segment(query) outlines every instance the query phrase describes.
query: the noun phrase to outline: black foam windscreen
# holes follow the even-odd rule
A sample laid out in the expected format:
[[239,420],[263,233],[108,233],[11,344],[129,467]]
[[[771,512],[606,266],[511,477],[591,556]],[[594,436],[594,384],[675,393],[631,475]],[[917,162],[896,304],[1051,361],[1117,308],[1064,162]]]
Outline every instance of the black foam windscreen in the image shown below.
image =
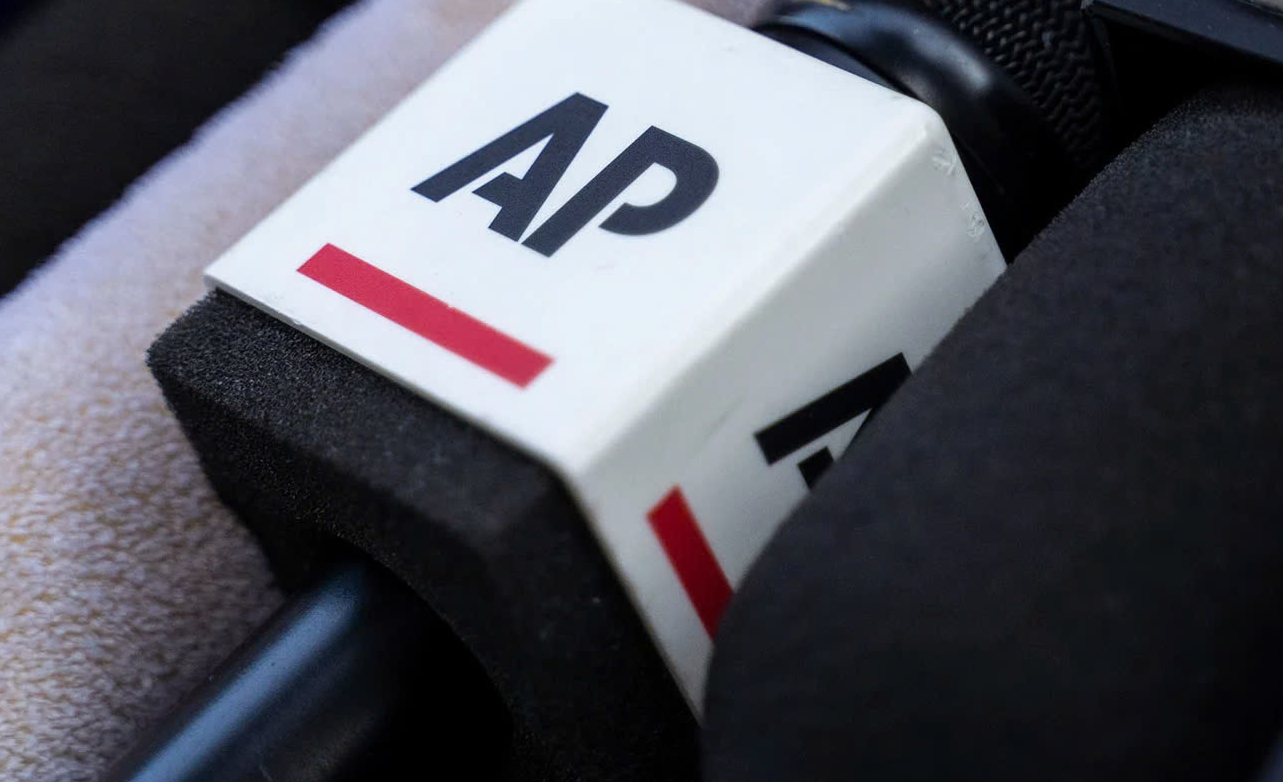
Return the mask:
[[1202,93],[1129,148],[1032,244],[869,425],[757,560],[720,625],[706,700],[704,767],[708,782],[767,780],[1247,780],[1257,774],[1283,721],[1283,405],[1283,145],[1283,90],[1261,85],[1225,87]]
[[174,323],[149,350],[150,365],[220,497],[260,537],[278,575],[295,583],[326,555],[326,540],[341,538],[368,553],[416,590],[458,635],[486,671],[509,711],[513,735],[476,737],[482,752],[502,753],[510,741],[507,780],[677,780],[693,778],[697,764],[695,720],[573,500],[550,470],[435,405],[295,329],[224,293],[214,292]]

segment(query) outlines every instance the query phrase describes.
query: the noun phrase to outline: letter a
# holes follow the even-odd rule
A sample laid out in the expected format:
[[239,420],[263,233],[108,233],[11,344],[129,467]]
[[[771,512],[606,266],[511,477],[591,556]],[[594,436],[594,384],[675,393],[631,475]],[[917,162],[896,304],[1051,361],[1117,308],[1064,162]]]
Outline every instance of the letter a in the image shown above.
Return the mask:
[[519,240],[606,110],[606,105],[580,94],[576,93],[415,186],[412,190],[435,202],[440,201],[546,138],[548,142],[522,179],[503,173],[478,188],[474,194],[500,207],[489,228],[517,242]]

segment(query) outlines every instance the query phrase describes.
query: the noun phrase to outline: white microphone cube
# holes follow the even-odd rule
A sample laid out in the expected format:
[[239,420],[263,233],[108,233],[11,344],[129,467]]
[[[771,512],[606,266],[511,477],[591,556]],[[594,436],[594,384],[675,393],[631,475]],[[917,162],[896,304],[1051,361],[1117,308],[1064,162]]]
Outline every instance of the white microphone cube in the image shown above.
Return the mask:
[[719,613],[758,551],[823,470],[850,443],[861,424],[1004,269],[1004,262],[944,125],[929,107],[674,0],[525,0],[509,11],[211,266],[208,281],[296,326],[549,465],[570,490],[696,711]]

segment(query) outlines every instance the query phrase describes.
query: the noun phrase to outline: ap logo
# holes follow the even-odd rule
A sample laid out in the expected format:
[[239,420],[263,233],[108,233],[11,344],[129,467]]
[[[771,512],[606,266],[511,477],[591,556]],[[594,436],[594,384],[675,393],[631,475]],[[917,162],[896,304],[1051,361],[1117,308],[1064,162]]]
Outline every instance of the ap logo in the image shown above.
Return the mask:
[[718,165],[706,150],[652,125],[538,228],[522,240],[532,220],[564,174],[608,107],[578,92],[413,187],[413,191],[437,203],[547,138],[547,143],[523,178],[501,173],[472,192],[501,208],[488,228],[549,257],[589,223],[654,164],[672,171],[677,181],[664,199],[646,206],[623,204],[599,225],[604,230],[623,235],[643,235],[665,230],[691,215],[710,195],[718,181]]

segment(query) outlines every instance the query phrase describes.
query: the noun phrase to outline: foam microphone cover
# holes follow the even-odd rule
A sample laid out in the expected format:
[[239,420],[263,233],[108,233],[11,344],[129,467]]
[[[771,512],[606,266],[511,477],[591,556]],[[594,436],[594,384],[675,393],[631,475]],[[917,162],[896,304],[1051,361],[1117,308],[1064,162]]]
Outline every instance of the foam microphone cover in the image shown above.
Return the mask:
[[226,292],[215,291],[186,313],[149,349],[149,363],[219,495],[255,532],[283,583],[296,585],[325,560],[331,538],[346,540],[381,562],[423,596],[479,660],[511,714],[512,735],[477,736],[478,752],[507,754],[511,780],[682,778],[697,766],[694,720],[571,497],[550,470],[447,411]]
[[1201,93],[1129,148],[1033,243],[888,404],[776,536],[754,566],[721,624],[706,700],[704,766],[708,782],[767,780],[1239,780],[1257,774],[1283,721],[1283,495],[1279,443],[1283,435],[1283,179],[1283,92],[1276,86],[1233,86]]

